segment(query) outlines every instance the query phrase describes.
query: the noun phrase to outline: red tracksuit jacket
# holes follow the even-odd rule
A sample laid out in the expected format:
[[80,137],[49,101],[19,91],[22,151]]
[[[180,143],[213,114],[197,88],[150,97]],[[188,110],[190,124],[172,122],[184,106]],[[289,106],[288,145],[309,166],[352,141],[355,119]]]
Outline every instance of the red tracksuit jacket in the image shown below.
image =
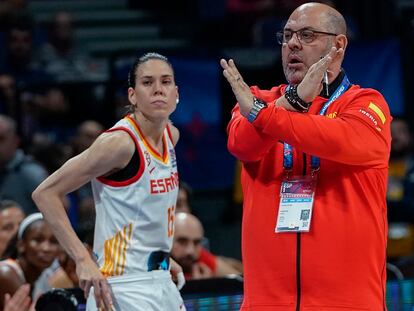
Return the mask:
[[[286,86],[273,87],[269,92],[252,87],[253,94],[269,103],[269,107],[262,110],[256,120],[251,124],[240,114],[237,104],[233,111],[232,118],[228,126],[228,150],[244,163],[241,178],[244,197],[242,232],[242,249],[245,277],[243,310],[265,311],[327,311],[366,310],[379,311],[385,309],[387,218],[385,198],[390,147],[390,128],[391,116],[386,102],[379,92],[353,85],[338,99],[332,103],[324,116],[317,115],[327,99],[317,96],[308,113],[290,112],[274,105],[276,99],[283,95]],[[281,141],[288,143],[294,147],[293,164],[294,175],[309,173],[310,154],[320,157],[320,169],[316,191],[310,233],[275,233],[281,181],[284,176],[283,163],[283,145]]]

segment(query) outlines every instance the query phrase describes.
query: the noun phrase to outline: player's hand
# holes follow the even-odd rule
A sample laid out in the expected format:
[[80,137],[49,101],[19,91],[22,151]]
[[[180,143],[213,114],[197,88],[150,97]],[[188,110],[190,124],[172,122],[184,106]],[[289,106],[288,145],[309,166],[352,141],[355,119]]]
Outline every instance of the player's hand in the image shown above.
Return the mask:
[[195,279],[199,279],[210,278],[214,276],[214,275],[212,271],[206,264],[202,263],[196,263],[193,265],[192,272],[192,278]]
[[[343,55],[344,51],[342,48],[338,49],[336,47],[332,47],[329,53],[323,57],[317,62],[311,66],[303,79],[299,84],[297,88],[298,96],[304,101],[309,103],[313,101],[321,92],[323,86],[321,82],[323,80],[323,76],[325,72],[331,64],[334,59]],[[329,70],[328,75],[329,77]]]
[[180,291],[185,284],[185,279],[182,267],[174,260],[170,257],[170,271],[172,278],[172,279],[177,286],[177,287]]
[[233,60],[231,58],[228,62],[224,59],[220,59],[220,64],[223,69],[223,74],[229,83],[239,105],[240,111],[241,114],[246,117],[249,113],[253,105],[253,95],[248,85],[244,82],[243,78],[239,72]]
[[4,307],[3,311],[25,311],[29,310],[31,299],[29,295],[30,291],[30,286],[29,284],[25,284],[21,286],[20,286],[18,290],[17,290],[12,297],[9,293],[5,294],[4,303]]
[[76,264],[76,271],[79,278],[79,284],[80,288],[84,291],[85,298],[89,297],[89,292],[92,286],[93,288],[94,294],[97,308],[99,308],[102,310],[113,310],[113,304],[112,293],[109,285],[106,279],[102,274],[98,268],[98,267],[91,257],[87,257],[81,262]]

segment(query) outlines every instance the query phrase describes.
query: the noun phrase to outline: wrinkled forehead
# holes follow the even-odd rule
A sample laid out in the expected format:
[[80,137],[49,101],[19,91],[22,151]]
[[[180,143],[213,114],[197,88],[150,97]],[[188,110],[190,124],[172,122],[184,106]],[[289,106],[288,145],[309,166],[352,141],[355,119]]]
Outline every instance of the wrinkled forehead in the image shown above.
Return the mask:
[[185,239],[192,241],[196,240],[200,240],[203,238],[204,234],[202,229],[200,226],[190,225],[183,225],[179,223],[175,225],[175,234],[176,238],[180,238]]
[[326,15],[318,10],[304,9],[302,10],[298,10],[292,13],[284,28],[286,29],[297,30],[305,28],[309,28],[318,30],[323,31],[326,27]]

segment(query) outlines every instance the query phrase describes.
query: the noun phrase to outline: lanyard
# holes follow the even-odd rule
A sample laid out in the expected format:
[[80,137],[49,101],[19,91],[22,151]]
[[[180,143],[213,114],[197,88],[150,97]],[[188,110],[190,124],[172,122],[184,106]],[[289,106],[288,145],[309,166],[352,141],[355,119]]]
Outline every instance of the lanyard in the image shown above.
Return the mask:
[[[323,116],[326,112],[330,105],[337,99],[344,94],[346,90],[350,87],[351,84],[349,80],[346,75],[345,75],[340,84],[334,92],[320,110],[319,115]],[[284,142],[283,162],[283,166],[285,170],[292,170],[293,166],[293,147],[290,145]],[[320,158],[313,156],[311,156],[311,167],[312,171],[318,170],[320,166]]]

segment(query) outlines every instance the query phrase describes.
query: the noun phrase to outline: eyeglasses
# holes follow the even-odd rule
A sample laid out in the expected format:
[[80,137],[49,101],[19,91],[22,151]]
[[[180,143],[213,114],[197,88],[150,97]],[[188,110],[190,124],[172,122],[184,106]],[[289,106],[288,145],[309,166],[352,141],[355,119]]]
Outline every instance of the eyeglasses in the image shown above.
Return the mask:
[[300,29],[296,31],[290,30],[286,30],[278,31],[276,35],[277,37],[277,41],[281,46],[281,44],[289,42],[292,38],[294,33],[296,33],[298,40],[303,43],[307,43],[308,44],[312,42],[316,39],[318,35],[324,35],[337,36],[337,34],[328,32],[318,31],[305,28],[304,29]]

